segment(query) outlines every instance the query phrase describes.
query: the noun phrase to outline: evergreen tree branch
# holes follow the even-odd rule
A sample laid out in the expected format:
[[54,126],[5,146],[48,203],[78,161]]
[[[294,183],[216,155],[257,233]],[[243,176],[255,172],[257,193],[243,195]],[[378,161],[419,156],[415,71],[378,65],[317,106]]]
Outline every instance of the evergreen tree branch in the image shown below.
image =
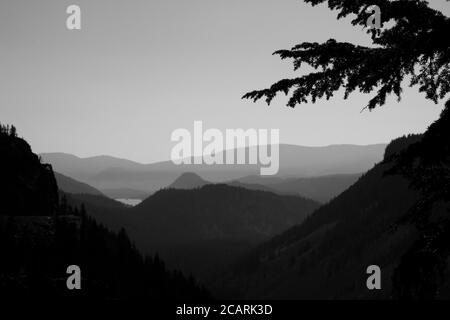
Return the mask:
[[264,97],[268,105],[279,93],[292,94],[287,104],[290,108],[302,103],[313,102],[325,96],[328,100],[334,93],[342,88],[345,92],[345,99],[356,90],[365,93],[376,91],[376,95],[370,100],[366,108],[371,109],[384,104],[388,95],[395,94],[400,100],[402,91],[402,82],[407,76],[410,80],[410,86],[419,86],[419,90],[436,103],[450,92],[450,36],[450,19],[440,12],[430,8],[427,2],[422,0],[407,1],[403,0],[392,1],[384,0],[304,0],[314,6],[327,1],[330,9],[339,11],[338,19],[356,13],[356,18],[351,22],[355,25],[364,25],[371,14],[365,11],[371,5],[375,4],[381,7],[383,21],[394,21],[393,27],[383,28],[379,34],[372,37],[373,47],[358,46],[350,43],[344,43],[331,39],[322,44],[305,42],[298,45],[289,50],[280,50],[273,53],[283,59],[293,59],[294,70],[299,70],[305,63],[318,71],[293,79],[285,79],[277,82],[267,89],[249,92],[242,97],[256,101]]

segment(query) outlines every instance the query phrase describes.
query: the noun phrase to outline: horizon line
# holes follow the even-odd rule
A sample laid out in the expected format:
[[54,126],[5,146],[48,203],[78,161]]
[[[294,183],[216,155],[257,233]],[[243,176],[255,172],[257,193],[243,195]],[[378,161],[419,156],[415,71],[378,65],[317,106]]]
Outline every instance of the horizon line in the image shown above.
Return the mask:
[[[47,155],[53,155],[57,154],[71,156],[81,160],[86,160],[105,157],[120,160],[131,162],[140,165],[149,165],[167,162],[171,162],[170,159],[161,160],[157,160],[153,162],[148,162],[148,163],[132,160],[128,158],[124,158],[121,156],[116,156],[104,154],[88,156],[79,156],[75,154],[66,152],[37,152],[38,156]],[[289,146],[303,148],[312,148],[310,149],[326,148],[344,146],[366,147],[373,146],[386,146],[389,144],[381,142],[382,143],[362,144],[350,144],[352,143],[333,144],[317,146],[299,145],[287,143],[272,144],[270,145]],[[220,153],[225,152],[229,150],[238,150],[243,148],[236,148],[232,149],[224,149],[220,151]],[[245,148],[259,147],[259,145],[251,145],[249,146],[245,146]],[[260,146],[265,146],[264,144]]]

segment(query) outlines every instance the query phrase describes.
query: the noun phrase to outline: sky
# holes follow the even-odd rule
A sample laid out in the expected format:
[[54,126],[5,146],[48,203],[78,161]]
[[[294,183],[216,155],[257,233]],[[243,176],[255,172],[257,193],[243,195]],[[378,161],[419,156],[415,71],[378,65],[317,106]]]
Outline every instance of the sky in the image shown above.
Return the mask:
[[[304,41],[322,42],[331,38],[369,46],[369,36],[359,28],[352,27],[348,19],[336,20],[337,13],[329,11],[325,5],[313,7],[300,0],[89,0],[0,0],[0,122],[14,124],[36,152],[67,152],[81,157],[109,155],[147,163],[169,159],[171,150],[175,143],[170,140],[173,131],[181,127],[193,131],[194,120],[202,120],[204,128],[280,129],[280,143],[314,146],[385,143],[404,134],[422,132],[439,117],[442,107],[429,101],[415,88],[405,88],[401,102],[391,96],[386,105],[373,111],[361,111],[373,95],[353,94],[346,101],[339,94],[330,100],[301,105],[294,109],[286,107],[286,97],[276,98],[269,108],[263,101],[256,103],[240,99],[245,92],[268,87],[277,80],[295,76],[291,63],[271,54],[278,49],[286,49]],[[82,29],[69,31],[66,27],[66,8],[73,4],[80,5]],[[450,16],[450,4],[444,0],[431,0],[432,6]]]

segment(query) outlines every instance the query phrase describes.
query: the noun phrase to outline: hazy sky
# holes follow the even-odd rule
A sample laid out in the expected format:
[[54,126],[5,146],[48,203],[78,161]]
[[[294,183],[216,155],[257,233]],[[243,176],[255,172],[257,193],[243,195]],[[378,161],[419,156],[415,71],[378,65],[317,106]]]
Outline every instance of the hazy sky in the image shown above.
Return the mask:
[[[312,7],[299,0],[76,0],[0,0],[0,122],[15,124],[36,152],[65,152],[84,157],[105,154],[146,162],[169,159],[173,144],[170,140],[171,132],[178,128],[193,129],[193,120],[202,120],[205,128],[280,128],[280,142],[314,146],[345,143],[362,144],[386,142],[403,134],[421,132],[438,117],[442,108],[428,101],[414,89],[406,88],[401,104],[393,96],[385,106],[372,112],[360,112],[372,95],[353,94],[346,102],[340,97],[292,109],[285,107],[286,98],[277,98],[269,108],[263,102],[255,103],[239,99],[247,91],[263,88],[282,78],[293,76],[291,63],[270,54],[278,49],[288,48],[303,41],[325,41],[331,38],[363,44],[369,44],[367,35],[344,20],[336,21],[336,12],[331,12],[324,6]],[[82,31],[67,31],[65,24],[67,7],[71,4],[80,5],[82,12]],[[432,5],[450,15],[450,4],[444,0],[432,0]]]

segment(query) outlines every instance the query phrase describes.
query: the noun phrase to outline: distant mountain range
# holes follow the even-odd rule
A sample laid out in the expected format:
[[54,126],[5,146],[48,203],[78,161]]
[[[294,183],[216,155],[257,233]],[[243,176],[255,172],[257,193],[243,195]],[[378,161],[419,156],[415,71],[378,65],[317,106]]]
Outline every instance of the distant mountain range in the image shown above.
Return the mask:
[[[225,183],[232,186],[245,188],[251,190],[257,190],[271,192],[282,195],[298,195],[323,203],[327,202],[351,186],[363,174],[351,174],[347,175],[337,175],[309,178],[266,178],[259,176],[251,176]],[[74,194],[105,195],[112,199],[139,199],[143,200],[150,195],[146,193],[138,190],[124,188],[112,189],[104,189],[100,191],[90,185],[83,183],[59,173],[55,172],[55,177],[57,181],[59,189],[67,193]],[[192,189],[201,187],[208,184],[213,184],[192,172],[188,172],[180,175],[177,179],[165,188],[174,189]]]
[[[88,184],[99,190],[114,190],[114,196],[128,198],[134,195],[130,190],[136,190],[136,198],[140,198],[144,194],[150,194],[171,184],[177,177],[186,172],[192,172],[200,175],[203,179],[213,182],[223,182],[235,180],[250,176],[259,175],[259,165],[182,165],[178,166],[169,161],[147,164],[142,164],[128,160],[105,156],[85,158],[80,158],[73,155],[61,153],[45,153],[40,155],[44,162],[50,163],[57,172]],[[367,171],[382,159],[386,145],[382,144],[364,146],[348,145],[338,145],[323,147],[308,147],[289,145],[280,145],[280,169],[277,177],[288,178],[299,178],[343,174],[357,174]]]
[[258,176],[246,177],[233,182],[234,185],[239,185],[246,188],[253,189],[271,191],[280,194],[294,194],[309,198],[322,203],[325,203],[337,196],[356,182],[362,175],[362,173],[358,174],[345,174],[324,176],[305,178],[265,178]]
[[[311,199],[315,201],[323,203],[327,202],[344,191],[357,181],[363,174],[349,174],[347,175],[336,175],[308,178],[267,178],[256,176],[245,177],[241,179],[225,182],[224,183],[230,186],[239,187],[251,190],[267,191],[281,195],[296,195]],[[195,173],[184,173],[166,188],[181,189],[192,189],[201,187],[208,184],[213,184],[205,180]]]

